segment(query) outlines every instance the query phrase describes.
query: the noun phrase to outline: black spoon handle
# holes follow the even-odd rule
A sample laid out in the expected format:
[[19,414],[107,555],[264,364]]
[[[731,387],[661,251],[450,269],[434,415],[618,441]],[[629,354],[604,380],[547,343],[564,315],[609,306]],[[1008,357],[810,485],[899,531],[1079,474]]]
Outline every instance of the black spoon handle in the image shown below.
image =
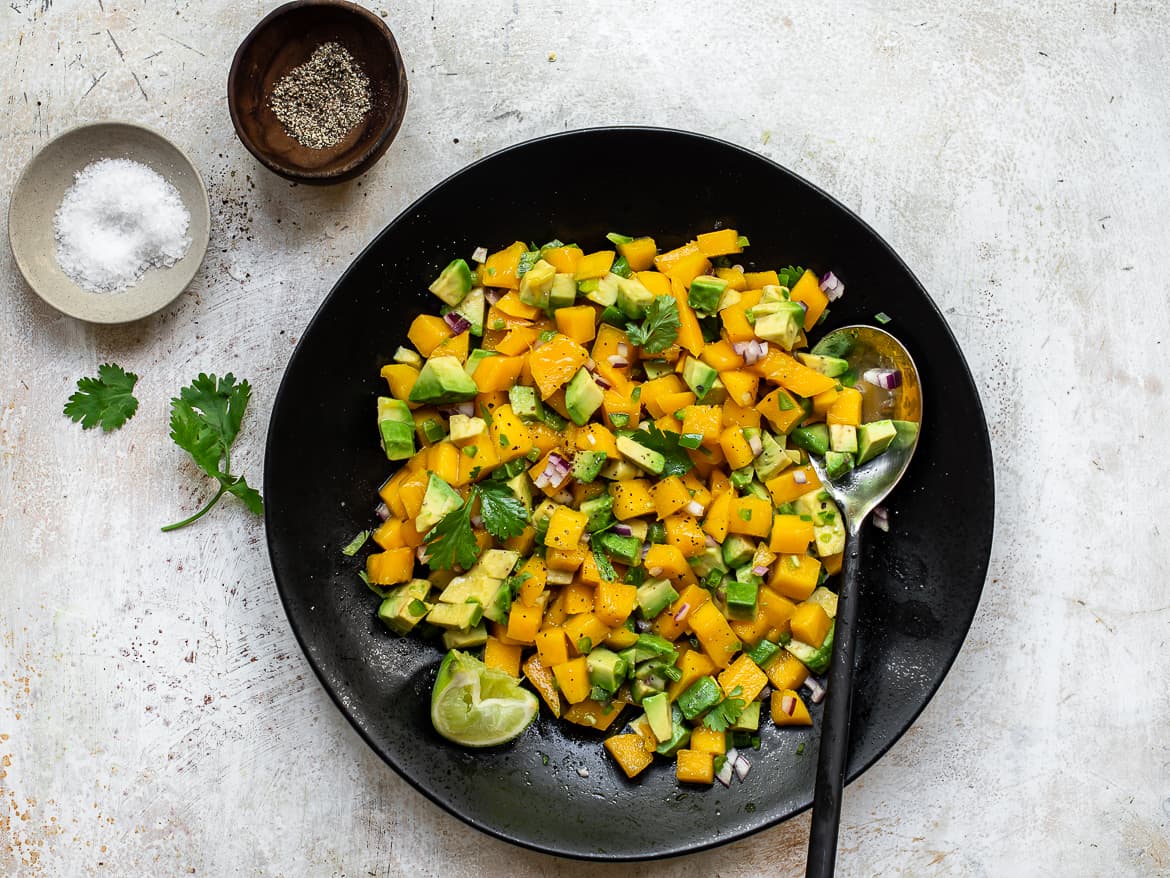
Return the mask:
[[825,708],[823,714],[806,871],[806,878],[830,878],[834,874],[841,806],[848,751],[856,621],[858,614],[859,592],[859,572],[862,550],[861,527],[854,533],[850,532],[844,558]]

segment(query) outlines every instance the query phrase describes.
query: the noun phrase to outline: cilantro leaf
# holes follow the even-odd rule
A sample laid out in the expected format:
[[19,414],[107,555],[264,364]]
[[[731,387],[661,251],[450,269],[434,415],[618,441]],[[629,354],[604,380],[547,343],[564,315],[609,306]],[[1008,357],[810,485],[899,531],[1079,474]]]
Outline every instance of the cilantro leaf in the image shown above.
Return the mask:
[[470,521],[472,504],[466,501],[462,506],[444,516],[424,537],[424,541],[427,546],[427,563],[434,569],[450,569],[456,565],[468,571],[475,563],[479,555],[479,550]]
[[714,731],[724,731],[738,720],[746,707],[746,702],[741,698],[733,696],[743,695],[742,687],[736,686],[731,691],[726,698],[713,707],[704,718],[703,722],[705,726]]
[[475,493],[479,495],[481,503],[480,513],[487,531],[502,541],[520,535],[527,524],[528,518],[527,510],[506,484],[494,481],[487,481],[476,486]]
[[680,434],[660,431],[654,423],[648,421],[633,434],[634,441],[663,455],[665,462],[661,477],[665,478],[672,475],[683,475],[693,468],[693,463],[685,448],[680,445]]
[[119,428],[137,412],[138,401],[131,393],[138,379],[137,374],[126,372],[121,366],[111,363],[99,365],[97,378],[85,377],[77,381],[78,390],[70,396],[62,412],[75,422],[80,421],[84,430],[100,425],[106,433]]
[[201,374],[187,387],[182,388],[179,397],[171,399],[171,439],[190,455],[195,464],[205,473],[219,483],[219,490],[202,509],[182,521],[163,527],[164,531],[176,530],[204,516],[227,492],[239,498],[252,513],[262,515],[264,508],[261,495],[240,476],[231,474],[230,449],[239,432],[251,391],[248,381],[237,382],[233,374],[229,373],[221,378],[211,375]]
[[633,323],[627,323],[627,332],[630,343],[638,346],[648,353],[659,353],[670,347],[677,338],[680,327],[680,323],[677,303],[673,297],[663,295],[655,298],[648,307],[646,315],[641,326]]

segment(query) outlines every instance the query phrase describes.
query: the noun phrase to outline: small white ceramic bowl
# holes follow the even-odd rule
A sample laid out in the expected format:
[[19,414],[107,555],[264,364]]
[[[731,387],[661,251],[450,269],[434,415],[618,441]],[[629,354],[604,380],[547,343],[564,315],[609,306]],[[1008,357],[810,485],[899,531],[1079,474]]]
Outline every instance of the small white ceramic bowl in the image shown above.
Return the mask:
[[[185,153],[155,131],[130,123],[108,122],[82,126],[68,131],[47,144],[27,165],[13,190],[9,207],[9,238],[16,265],[32,290],[51,306],[70,316],[93,323],[116,324],[131,322],[154,313],[172,302],[188,287],[204,258],[209,240],[210,214],[207,193],[200,175]],[[89,164],[104,158],[127,158],[150,167],[176,187],[191,218],[188,234],[192,241],[185,256],[169,268],[150,269],[128,290],[115,293],[94,293],[81,288],[59,268],[55,254],[54,216],[68,188],[73,184],[76,174]]]

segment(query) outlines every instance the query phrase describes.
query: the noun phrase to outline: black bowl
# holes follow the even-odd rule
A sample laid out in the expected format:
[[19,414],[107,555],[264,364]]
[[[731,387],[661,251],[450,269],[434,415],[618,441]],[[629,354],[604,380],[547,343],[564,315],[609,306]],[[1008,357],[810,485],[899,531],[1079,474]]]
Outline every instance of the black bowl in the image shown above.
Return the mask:
[[990,554],[993,519],[993,471],[986,422],[965,360],[939,311],[903,262],[866,224],[832,198],[775,163],[735,146],[703,136],[659,129],[613,128],[569,132],[508,148],[466,168],[427,193],[384,230],[346,271],[305,332],[287,368],[270,421],[265,467],[269,548],[276,581],[295,634],[327,691],[371,747],[420,792],[466,822],[504,840],[553,854],[599,860],[630,860],[670,856],[732,841],[786,819],[811,805],[819,729],[765,729],[748,777],[727,789],[680,786],[665,761],[629,782],[604,753],[600,733],[564,724],[546,715],[511,745],[483,751],[462,750],[440,739],[429,723],[429,695],[441,651],[428,643],[389,634],[373,616],[377,600],[356,577],[361,561],[339,552],[355,533],[371,525],[377,486],[390,474],[374,429],[374,398],[386,390],[377,370],[392,358],[414,316],[437,307],[426,286],[452,257],[514,241],[558,238],[599,249],[606,231],[653,235],[664,248],[724,223],[752,238],[744,263],[764,269],[794,263],[835,271],[848,286],[825,327],[870,322],[879,310],[894,316],[890,326],[919,364],[929,419],[910,470],[890,501],[892,532],[871,531],[866,546],[848,777],[869,767],[906,731],[939,686],[962,644],[979,600]]

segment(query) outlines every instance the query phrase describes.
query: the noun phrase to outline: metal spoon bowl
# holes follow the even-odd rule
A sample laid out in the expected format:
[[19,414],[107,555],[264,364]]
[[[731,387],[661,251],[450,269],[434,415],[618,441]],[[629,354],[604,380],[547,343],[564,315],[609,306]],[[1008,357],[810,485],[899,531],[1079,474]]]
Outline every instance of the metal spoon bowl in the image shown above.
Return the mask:
[[869,515],[879,506],[905,473],[917,445],[923,405],[921,385],[913,359],[899,341],[883,329],[867,326],[849,326],[834,331],[819,342],[812,351],[848,360],[851,374],[883,377],[895,372],[900,379],[897,387],[885,388],[861,377],[854,386],[862,392],[862,423],[886,419],[894,420],[898,432],[887,449],[869,461],[831,480],[822,461],[810,456],[811,463],[825,489],[840,508],[845,520],[847,535],[834,636],[834,645],[828,680],[828,693],[823,717],[806,872],[807,878],[828,878],[834,874],[842,794],[847,759],[862,542],[862,526]]

